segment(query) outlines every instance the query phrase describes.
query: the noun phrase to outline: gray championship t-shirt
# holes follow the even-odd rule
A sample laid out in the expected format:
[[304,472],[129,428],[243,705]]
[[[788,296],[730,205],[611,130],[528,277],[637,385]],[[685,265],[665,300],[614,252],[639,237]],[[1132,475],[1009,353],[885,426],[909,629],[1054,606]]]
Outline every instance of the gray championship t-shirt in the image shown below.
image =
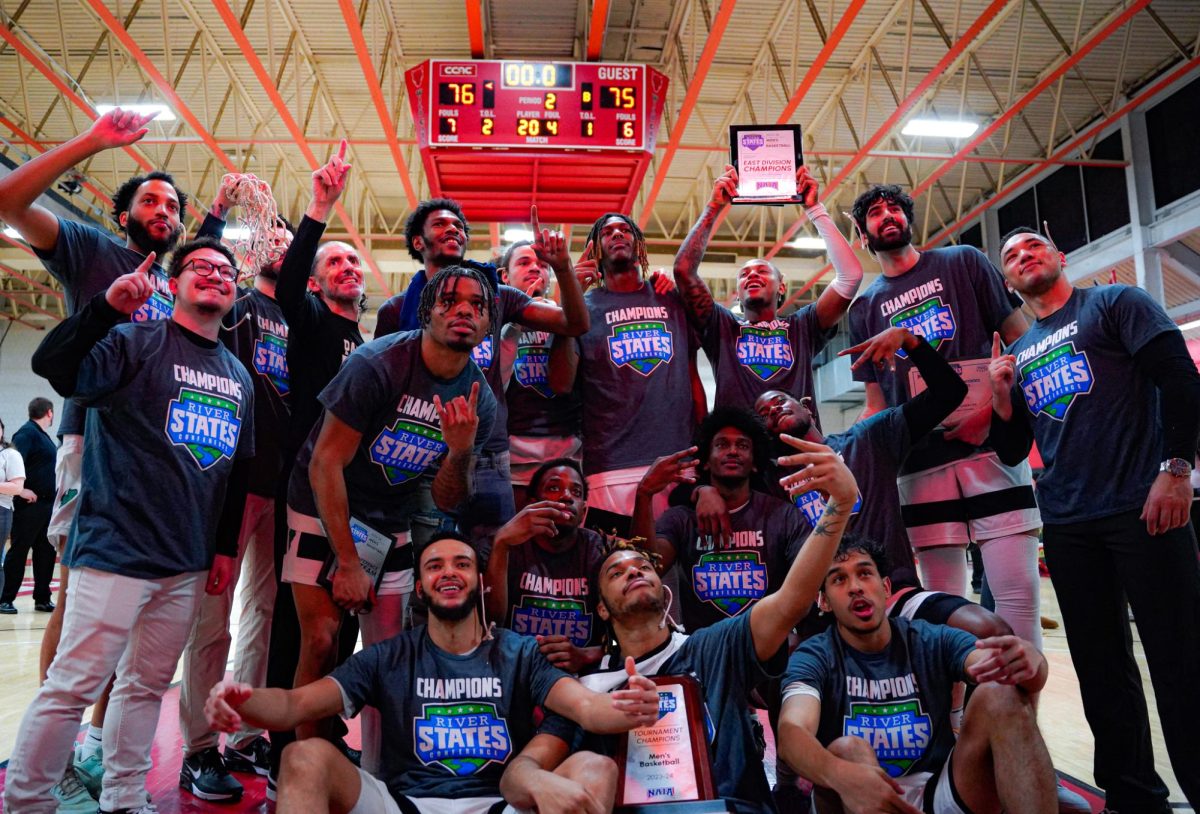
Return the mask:
[[[388,535],[408,531],[412,512],[419,510],[415,502],[404,499],[415,492],[422,478],[434,478],[447,451],[433,397],[438,394],[444,405],[457,396],[468,397],[473,383],[480,383],[475,451],[479,455],[496,413],[496,402],[480,370],[470,360],[454,379],[438,379],[427,369],[420,353],[421,331],[392,334],[362,345],[348,357],[339,372],[318,398],[326,410],[363,436],[358,448],[344,472],[350,515],[378,532]],[[314,447],[325,417],[321,416],[298,455],[289,485],[288,506],[299,512],[316,518],[317,510],[308,473]]]
[[785,701],[800,683],[820,694],[821,714],[816,737],[824,747],[842,736],[862,737],[873,747],[881,767],[892,777],[940,771],[956,741],[950,720],[952,686],[955,682],[965,680],[964,667],[967,656],[975,649],[975,637],[957,628],[903,619],[887,619],[893,630],[890,644],[880,653],[863,653],[849,646],[839,635],[836,625],[802,643],[789,659],[783,682]]
[[234,458],[254,455],[253,381],[243,365],[224,346],[205,347],[171,320],[116,325],[92,350],[79,370],[74,398],[86,409],[85,454],[79,504],[63,562],[71,568],[87,567],[142,579],[153,579],[209,569],[213,559],[218,520]]
[[683,625],[691,633],[727,618],[741,614],[766,595],[779,590],[795,556],[810,531],[801,513],[787,502],[758,491],[751,491],[749,502],[729,512],[733,538],[732,545],[718,549],[710,538],[702,538],[698,532],[695,510],[689,506],[671,507],[658,518],[655,529],[656,536],[669,542],[676,551],[680,580]]
[[1179,329],[1145,291],[1120,284],[1090,288],[1076,288],[1067,303],[1050,317],[1038,320],[1008,351],[1018,358],[1013,394],[1014,420],[1030,421],[1046,469],[1038,481],[1038,503],[1045,523],[1074,523],[1142,508],[1162,457],[1162,430],[1159,415],[1159,391],[1150,378],[1135,364],[1133,356],[1151,340],[1165,332]]
[[555,334],[523,328],[516,342],[511,377],[506,390],[506,399],[508,411],[508,432],[509,436],[534,437],[567,437],[580,435],[580,402],[576,388],[566,395],[557,395],[550,389],[548,380],[549,354]]
[[565,635],[577,648],[598,644],[596,597],[590,593],[588,577],[604,558],[604,539],[594,531],[582,527],[577,530],[576,545],[564,552],[550,552],[531,540],[510,550],[508,565],[508,610],[506,616],[506,627],[521,635]]
[[[127,247],[112,234],[89,225],[59,217],[59,235],[54,249],[48,252],[33,249],[46,269],[63,286],[67,314],[71,316],[119,277],[135,270],[145,259],[145,255]],[[157,261],[152,267],[150,277],[153,288],[152,296],[130,318],[135,323],[170,318],[173,312],[173,298],[164,268]],[[84,433],[85,413],[74,400],[66,399],[58,423],[58,435],[79,435]]]
[[715,303],[709,323],[702,332],[702,346],[712,366],[716,384],[715,407],[734,406],[752,410],[756,397],[769,390],[779,390],[797,397],[814,397],[812,359],[836,334],[836,326],[827,330],[821,330],[815,306],[809,305],[786,317],[752,324],[738,318],[725,307]]
[[[704,702],[714,786],[719,798],[741,801],[734,804],[734,810],[740,812],[775,812],[752,724],[754,717],[747,700],[749,691],[764,681],[777,677],[785,665],[785,651],[782,647],[769,661],[760,661],[755,649],[750,623],[750,613],[745,613],[688,635],[676,632],[661,646],[636,660],[638,673],[648,676],[690,675],[700,683]],[[599,692],[608,692],[625,686],[624,660],[605,656],[596,671],[581,677],[583,685]],[[614,756],[618,739],[627,735],[604,736],[585,733],[582,748]]]
[[496,401],[496,416],[483,448],[485,453],[497,453],[508,451],[508,417],[500,359],[501,331],[505,324],[515,321],[532,299],[519,289],[502,284],[496,293],[498,317],[489,328],[489,332],[471,352],[472,359],[484,375]]
[[660,295],[646,282],[635,292],[620,293],[595,288],[584,295],[592,328],[578,340],[579,350],[578,386],[583,404],[583,468],[588,475],[650,465],[656,458],[690,447],[694,426],[689,363],[693,342],[684,306],[677,292]]
[[[1014,308],[1000,273],[980,251],[970,246],[956,246],[923,251],[914,267],[899,277],[879,276],[852,304],[849,311],[850,343],[859,344],[891,327],[901,326],[922,337],[947,361],[990,359],[992,337]],[[942,431],[935,431],[914,446],[913,456],[904,471],[919,471],[969,456],[977,449],[959,440],[947,442]],[[854,372],[855,381],[878,382],[889,406],[897,406],[909,399],[909,371],[914,367],[903,351],[898,351],[894,373],[867,364]]]
[[572,723],[551,713],[535,728],[534,713],[559,680],[575,680],[551,665],[539,651],[536,640],[499,629],[467,656],[444,652],[431,641],[424,625],[362,650],[331,673],[348,702],[347,715],[356,714],[367,704],[379,709],[385,739],[379,775],[394,797],[472,798],[499,795],[499,782],[506,767],[537,733],[552,734],[571,744],[578,730]]

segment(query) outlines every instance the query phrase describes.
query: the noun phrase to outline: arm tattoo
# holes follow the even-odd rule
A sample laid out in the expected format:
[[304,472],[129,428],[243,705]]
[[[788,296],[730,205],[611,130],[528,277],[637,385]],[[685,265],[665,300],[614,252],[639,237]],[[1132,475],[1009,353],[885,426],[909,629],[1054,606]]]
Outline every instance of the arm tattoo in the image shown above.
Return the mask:
[[844,529],[846,519],[844,519],[845,511],[836,501],[830,500],[826,505],[822,516],[814,528],[812,535],[831,536],[841,533]]
[[475,455],[473,451],[459,454],[451,453],[442,461],[431,488],[432,496],[437,507],[445,512],[453,512],[470,497],[472,477],[475,461]]
[[674,263],[674,271],[675,279],[690,316],[699,325],[706,325],[712,314],[714,303],[711,293],[699,274],[698,270],[720,210],[711,206],[706,206],[698,220],[689,233],[676,256]]

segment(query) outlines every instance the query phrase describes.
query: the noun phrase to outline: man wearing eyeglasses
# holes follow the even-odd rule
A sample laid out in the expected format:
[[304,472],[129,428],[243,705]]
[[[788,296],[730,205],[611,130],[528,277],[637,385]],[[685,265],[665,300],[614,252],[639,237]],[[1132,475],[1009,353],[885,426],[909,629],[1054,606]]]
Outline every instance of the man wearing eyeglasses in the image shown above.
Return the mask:
[[72,591],[59,648],[46,679],[23,719],[6,781],[6,810],[48,814],[58,807],[50,789],[62,773],[84,709],[98,698],[112,673],[117,672],[108,714],[119,723],[106,738],[104,783],[99,806],[106,812],[139,810],[147,804],[145,782],[162,696],[169,686],[203,591],[219,592],[233,575],[236,551],[216,550],[216,521],[236,460],[253,456],[253,381],[234,355],[218,343],[221,321],[234,303],[237,273],[232,252],[214,240],[202,239],[180,246],[167,273],[175,304],[171,319],[129,324],[129,317],[151,297],[154,287],[148,276],[156,254],[117,280],[49,334],[33,357],[33,369],[61,393],[88,408],[84,469],[75,532],[66,559],[72,573]]

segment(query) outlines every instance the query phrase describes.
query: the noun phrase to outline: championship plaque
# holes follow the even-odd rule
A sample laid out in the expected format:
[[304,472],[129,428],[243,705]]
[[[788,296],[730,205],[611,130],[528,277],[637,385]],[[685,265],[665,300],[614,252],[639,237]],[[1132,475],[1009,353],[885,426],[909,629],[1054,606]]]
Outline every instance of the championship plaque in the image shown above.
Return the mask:
[[618,810],[637,811],[643,806],[691,811],[726,811],[725,803],[715,799],[708,743],[706,711],[699,683],[691,676],[648,676],[659,688],[659,718],[655,724],[630,731],[621,739],[616,758],[619,770],[619,779],[616,803]]
[[[991,404],[992,394],[989,373],[990,358],[969,360],[961,360],[948,363],[967,386],[968,393],[959,406],[945,418],[940,426],[954,426],[970,415],[981,409],[985,403]],[[909,369],[908,378],[909,394],[910,398],[927,389],[927,384],[915,366]]]
[[797,189],[795,176],[798,168],[803,163],[800,125],[767,125],[745,126],[735,125],[730,127],[731,163],[738,172],[738,190],[732,202],[736,204],[778,204],[802,201]]

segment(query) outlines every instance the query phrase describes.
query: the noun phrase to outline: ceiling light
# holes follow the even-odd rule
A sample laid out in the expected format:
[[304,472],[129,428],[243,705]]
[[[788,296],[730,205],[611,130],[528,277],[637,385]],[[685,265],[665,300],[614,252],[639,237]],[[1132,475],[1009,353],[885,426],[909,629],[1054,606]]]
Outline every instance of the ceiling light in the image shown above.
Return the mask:
[[970,136],[978,130],[980,124],[976,122],[960,120],[922,119],[911,119],[902,130],[902,134],[910,136],[917,136],[940,137],[955,139],[962,139]]
[[1200,318],[1180,325],[1178,326],[1180,331],[1186,331],[1191,330],[1196,328],[1200,328]]
[[511,243],[522,241],[533,241],[535,236],[532,230],[517,228],[509,228],[504,231],[503,236],[504,241]]
[[251,230],[246,227],[236,227],[226,227],[222,233],[222,238],[226,240],[239,240],[251,238]]
[[803,236],[791,242],[790,246],[796,249],[808,251],[825,251],[826,247],[824,240],[819,237],[807,236]]
[[176,115],[165,104],[151,103],[132,103],[119,105],[109,104],[96,104],[96,112],[102,116],[119,107],[125,111],[135,112],[141,115],[147,115],[151,113],[156,113],[155,121],[176,121]]
[[21,234],[14,228],[10,226],[5,226],[3,229],[3,234],[8,237],[14,239],[19,240],[23,240]]

